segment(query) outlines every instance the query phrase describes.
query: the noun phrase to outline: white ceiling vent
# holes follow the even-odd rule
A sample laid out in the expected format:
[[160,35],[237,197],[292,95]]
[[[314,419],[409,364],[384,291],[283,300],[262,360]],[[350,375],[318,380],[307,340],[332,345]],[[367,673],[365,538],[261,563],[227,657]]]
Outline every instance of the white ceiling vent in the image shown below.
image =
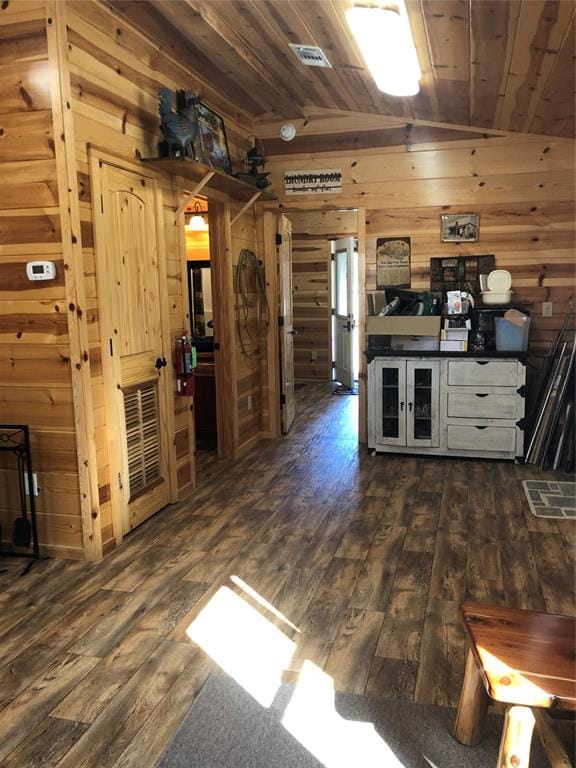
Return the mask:
[[318,47],[299,44],[288,44],[303,65],[309,66],[327,68],[332,68],[331,65],[323,51]]

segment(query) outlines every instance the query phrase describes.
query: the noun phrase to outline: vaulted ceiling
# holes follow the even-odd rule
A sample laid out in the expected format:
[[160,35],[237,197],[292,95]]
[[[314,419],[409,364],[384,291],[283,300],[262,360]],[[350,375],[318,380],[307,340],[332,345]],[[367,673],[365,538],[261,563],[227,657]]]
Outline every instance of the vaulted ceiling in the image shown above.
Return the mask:
[[[194,75],[215,87],[237,110],[263,120],[305,118],[316,110],[338,110],[491,129],[573,137],[575,132],[575,3],[571,0],[405,0],[423,74],[419,95],[408,98],[390,97],[378,91],[349,32],[344,15],[352,0],[108,0],[108,4],[181,60]],[[288,46],[289,42],[320,46],[333,66],[330,70],[302,66]]]

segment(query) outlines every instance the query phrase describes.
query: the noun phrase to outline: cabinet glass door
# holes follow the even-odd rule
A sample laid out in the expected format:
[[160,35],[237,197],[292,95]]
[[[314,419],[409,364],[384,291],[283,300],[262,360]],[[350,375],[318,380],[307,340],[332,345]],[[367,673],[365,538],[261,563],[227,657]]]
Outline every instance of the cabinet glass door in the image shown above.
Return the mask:
[[376,439],[377,443],[392,445],[405,445],[406,431],[405,362],[401,361],[389,362],[381,362],[378,374],[376,393],[376,418],[377,422]]
[[439,361],[407,361],[407,446],[439,447]]

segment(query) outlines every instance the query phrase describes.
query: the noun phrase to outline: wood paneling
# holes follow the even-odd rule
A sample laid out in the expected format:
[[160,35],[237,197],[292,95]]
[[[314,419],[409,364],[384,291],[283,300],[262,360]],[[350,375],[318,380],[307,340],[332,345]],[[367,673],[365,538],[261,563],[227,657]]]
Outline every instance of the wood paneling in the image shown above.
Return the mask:
[[[426,121],[563,136],[574,136],[574,4],[568,0],[405,0],[422,72],[420,91],[415,97],[393,98],[378,90],[345,21],[349,0],[316,0],[313,4],[302,0],[246,0],[209,3],[187,0],[136,2],[108,0],[110,6],[149,37],[172,51],[190,67],[194,86],[214,99],[214,90],[226,100],[225,109],[267,118],[307,119],[314,110],[337,110],[403,118],[408,122]],[[330,70],[302,66],[287,46],[290,42],[321,46],[331,63]],[[210,70],[210,85],[202,82]]]
[[[27,423],[31,431],[33,469],[38,475],[39,495],[36,500],[41,553],[82,558],[83,549],[79,494],[77,447],[75,437],[69,332],[70,310],[67,303],[56,163],[53,135],[50,64],[48,54],[44,3],[6,3],[0,11],[0,125],[1,129],[0,150],[0,333],[0,423]],[[3,456],[0,472],[1,523],[4,542],[10,541],[13,519],[20,505],[16,472],[8,457]],[[26,276],[26,262],[36,259],[48,259],[56,263],[56,279],[50,282],[30,282]]]
[[[514,301],[527,306],[532,313],[531,344],[537,353],[544,352],[551,344],[567,310],[569,298],[574,294],[575,207],[574,190],[575,147],[571,140],[548,140],[527,136],[487,138],[415,146],[383,147],[380,151],[366,150],[340,155],[336,153],[273,158],[271,162],[274,184],[284,207],[299,209],[298,216],[310,215],[310,209],[366,205],[366,290],[376,290],[376,270],[375,243],[378,236],[410,236],[412,240],[412,288],[425,289],[429,284],[429,262],[431,257],[456,255],[495,254],[497,266],[509,270],[512,274]],[[344,177],[342,196],[283,197],[282,190],[284,171],[304,167],[342,167]],[[480,237],[477,243],[441,243],[440,238],[440,215],[449,212],[476,212],[480,214]],[[553,318],[542,318],[542,301],[553,301]],[[331,134],[323,134],[327,151],[331,149]]]

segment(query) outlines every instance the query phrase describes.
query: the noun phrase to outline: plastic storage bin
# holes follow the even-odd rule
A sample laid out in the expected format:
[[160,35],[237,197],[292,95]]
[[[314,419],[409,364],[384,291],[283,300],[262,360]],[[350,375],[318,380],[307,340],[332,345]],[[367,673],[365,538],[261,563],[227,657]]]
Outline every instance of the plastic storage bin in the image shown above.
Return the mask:
[[504,318],[494,318],[495,323],[496,347],[496,351],[526,351],[528,347],[528,343],[530,320],[530,316],[524,316],[522,325],[517,325]]

